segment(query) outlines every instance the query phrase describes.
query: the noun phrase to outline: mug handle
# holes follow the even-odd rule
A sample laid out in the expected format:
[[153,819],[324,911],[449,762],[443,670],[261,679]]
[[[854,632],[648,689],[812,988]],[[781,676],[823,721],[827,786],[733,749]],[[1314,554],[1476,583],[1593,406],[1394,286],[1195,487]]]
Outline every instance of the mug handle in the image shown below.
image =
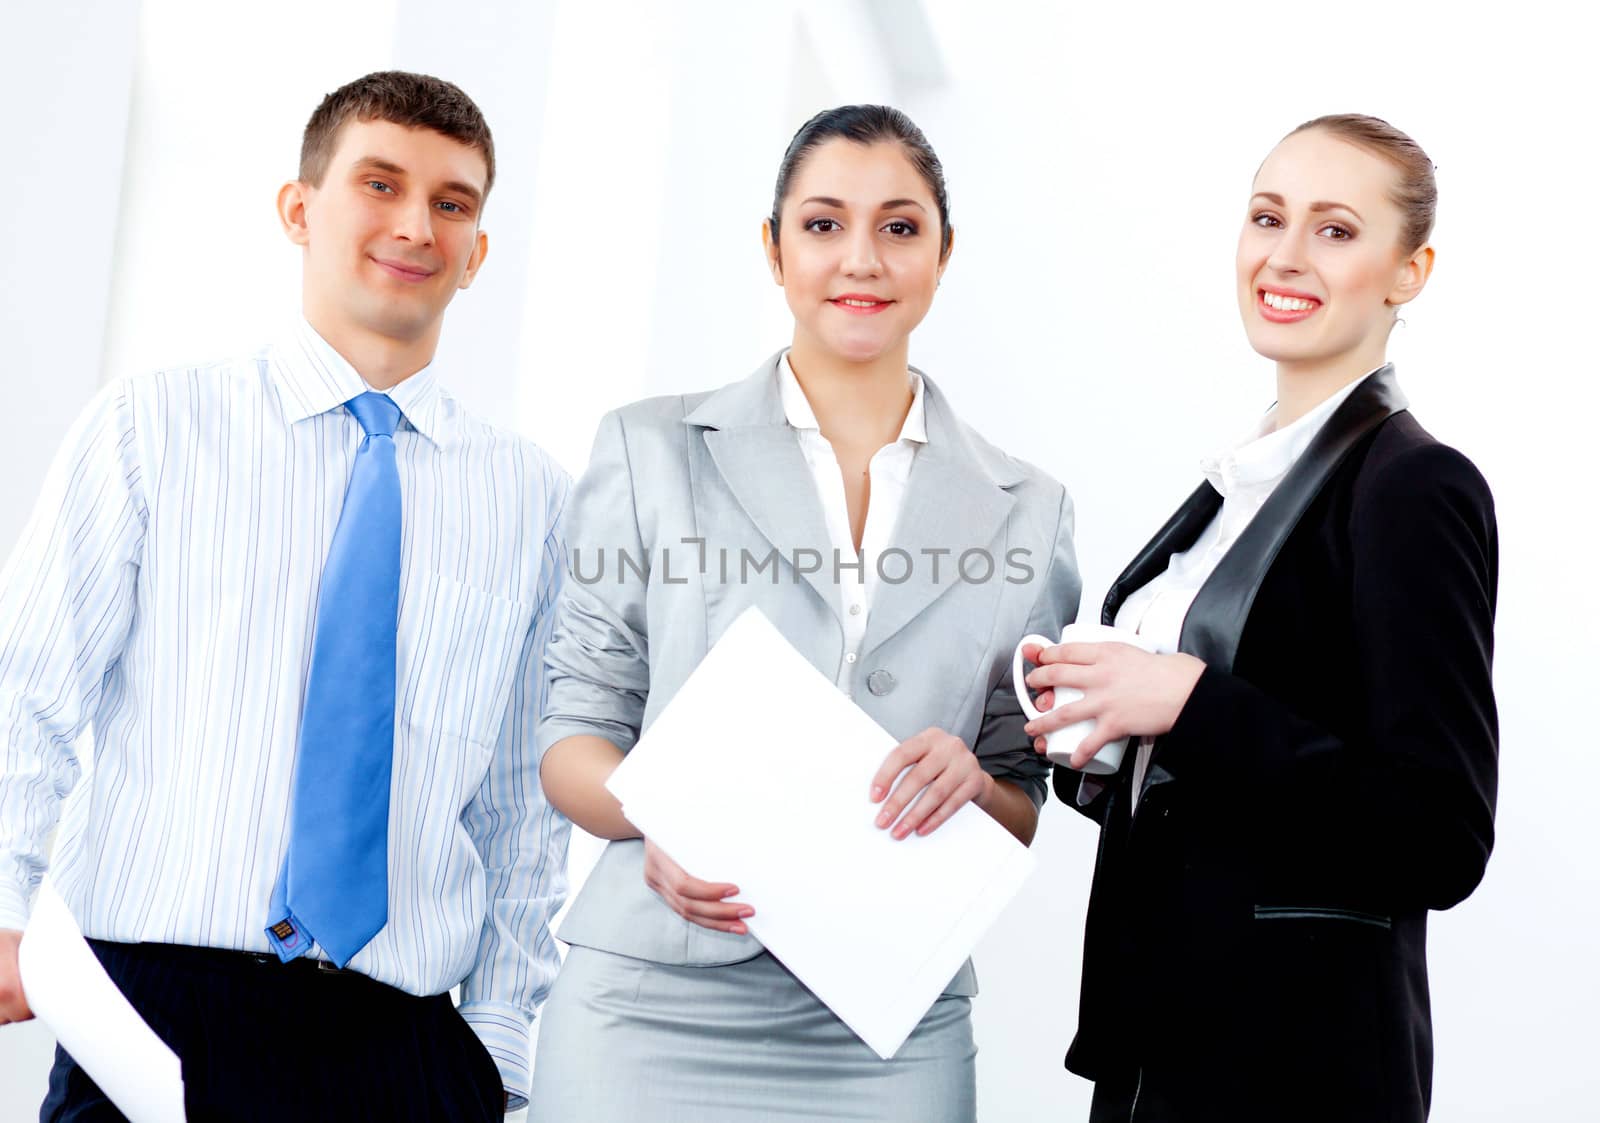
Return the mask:
[[1014,688],[1021,708],[1031,721],[1043,715],[1035,706],[1023,678],[1022,667],[1023,662],[1022,647],[1031,643],[1044,647],[1054,646],[1057,641],[1035,634],[1028,634],[1020,641],[1014,651],[1012,672]]

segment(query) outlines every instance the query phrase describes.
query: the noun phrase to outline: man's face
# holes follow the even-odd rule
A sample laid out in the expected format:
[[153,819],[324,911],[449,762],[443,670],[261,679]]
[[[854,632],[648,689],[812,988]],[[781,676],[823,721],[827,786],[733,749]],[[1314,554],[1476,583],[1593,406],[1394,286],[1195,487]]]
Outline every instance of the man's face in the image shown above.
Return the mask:
[[291,182],[280,195],[280,214],[291,240],[305,247],[303,307],[309,321],[326,335],[358,330],[406,344],[437,339],[444,310],[458,289],[469,287],[487,250],[487,237],[478,230],[487,174],[486,160],[477,149],[433,131],[375,119],[344,124],[320,186]]

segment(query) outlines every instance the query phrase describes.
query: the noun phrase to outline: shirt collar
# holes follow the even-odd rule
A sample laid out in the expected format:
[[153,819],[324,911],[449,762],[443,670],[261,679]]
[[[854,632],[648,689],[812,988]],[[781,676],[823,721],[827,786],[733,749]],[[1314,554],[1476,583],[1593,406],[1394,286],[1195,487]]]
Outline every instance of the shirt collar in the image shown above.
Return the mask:
[[[277,378],[286,418],[290,424],[334,410],[358,395],[372,389],[355,369],[301,316],[295,328],[275,350]],[[431,363],[386,391],[411,427],[435,444],[441,443],[444,414],[435,363]]]
[[[779,387],[786,420],[794,429],[820,431],[820,426],[792,368],[786,351],[778,364]],[[920,374],[912,369],[909,373],[912,380],[913,399],[897,439],[927,444],[924,384]]]
[[1294,422],[1280,429],[1273,428],[1277,411],[1276,405],[1269,410],[1246,437],[1232,448],[1219,454],[1202,458],[1201,467],[1206,479],[1225,499],[1241,490],[1270,489],[1280,481],[1304,452],[1318,431],[1350,394],[1373,372],[1351,382]]

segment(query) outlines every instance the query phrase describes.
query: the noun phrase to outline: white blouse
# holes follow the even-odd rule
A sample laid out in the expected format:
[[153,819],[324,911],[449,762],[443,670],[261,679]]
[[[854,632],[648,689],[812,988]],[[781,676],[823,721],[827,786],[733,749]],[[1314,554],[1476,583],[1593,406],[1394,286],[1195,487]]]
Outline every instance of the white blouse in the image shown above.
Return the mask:
[[[1202,458],[1201,467],[1206,478],[1223,498],[1221,510],[1188,550],[1172,554],[1166,570],[1127,597],[1115,616],[1115,626],[1132,630],[1151,641],[1159,653],[1176,653],[1185,618],[1199,590],[1338,406],[1373,372],[1369,373],[1338,391],[1302,417],[1280,429],[1275,428],[1277,409],[1274,405],[1245,438],[1221,454]],[[1135,806],[1151,759],[1154,738],[1140,740],[1133,779]]]
[[837,568],[841,618],[845,636],[844,653],[835,676],[836,685],[850,693],[873,595],[878,584],[877,559],[892,544],[890,540],[904,500],[907,482],[917,449],[927,442],[923,380],[917,372],[910,371],[913,399],[897,440],[880,448],[869,461],[869,504],[862,537],[861,566],[854,569],[855,551],[841,469],[830,441],[821,434],[819,423],[796,377],[786,352],[778,368],[781,396],[788,424],[797,431],[800,447],[816,485],[830,539],[839,559],[853,568]]

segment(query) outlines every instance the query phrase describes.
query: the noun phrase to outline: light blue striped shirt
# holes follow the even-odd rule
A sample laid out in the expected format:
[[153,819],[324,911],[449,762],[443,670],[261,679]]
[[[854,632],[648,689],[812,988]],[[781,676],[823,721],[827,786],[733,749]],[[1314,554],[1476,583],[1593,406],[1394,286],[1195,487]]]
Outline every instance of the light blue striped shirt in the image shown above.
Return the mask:
[[[0,578],[0,927],[21,927],[43,868],[47,836],[61,814],[52,877],[89,937],[266,951],[267,902],[284,853],[294,759],[321,573],[362,431],[342,403],[367,389],[358,373],[304,323],[286,339],[249,357],[130,378],[107,387],[79,419],[52,468],[36,511]],[[432,365],[389,391],[406,419],[395,436],[404,507],[394,760],[390,818],[388,924],[349,966],[416,995],[462,986],[462,1011],[498,1062],[509,1093],[528,1089],[528,1029],[560,965],[548,924],[564,897],[568,823],[542,796],[534,734],[545,697],[542,658],[566,564],[561,522],[570,479],[533,443],[472,418],[440,387]]]

